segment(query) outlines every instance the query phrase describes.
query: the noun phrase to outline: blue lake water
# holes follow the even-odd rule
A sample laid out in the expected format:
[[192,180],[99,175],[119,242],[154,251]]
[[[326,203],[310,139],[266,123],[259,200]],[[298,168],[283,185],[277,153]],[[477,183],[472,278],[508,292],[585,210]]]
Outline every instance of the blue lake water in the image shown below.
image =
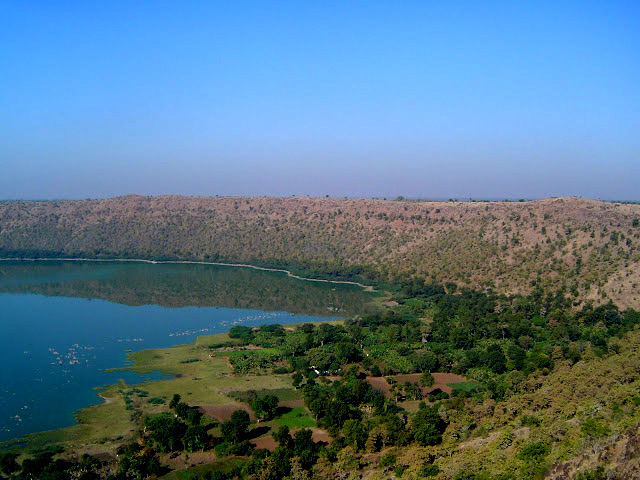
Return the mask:
[[63,262],[0,262],[0,422],[0,441],[17,438],[29,433],[74,425],[73,411],[100,402],[95,388],[123,379],[129,384],[163,376],[159,373],[144,375],[123,371],[108,373],[103,370],[127,365],[126,352],[189,343],[199,335],[224,332],[234,325],[258,326],[262,324],[311,322],[366,311],[370,296],[357,288],[300,281],[281,274],[226,267],[171,265],[107,264]]

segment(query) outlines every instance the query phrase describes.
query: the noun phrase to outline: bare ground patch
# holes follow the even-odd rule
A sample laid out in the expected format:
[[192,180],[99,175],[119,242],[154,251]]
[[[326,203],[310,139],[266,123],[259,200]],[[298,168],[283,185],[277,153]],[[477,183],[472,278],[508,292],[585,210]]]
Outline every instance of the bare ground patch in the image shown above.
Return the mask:
[[189,453],[183,452],[178,454],[172,453],[163,454],[160,458],[162,464],[167,465],[173,470],[178,470],[201,465],[213,463],[217,458],[214,450],[202,452],[198,451]]
[[266,449],[270,451],[274,451],[278,445],[271,435],[253,439],[251,442],[255,447],[257,449]]
[[239,404],[232,404],[209,406],[200,406],[199,409],[200,412],[214,418],[219,421],[225,421],[230,419],[233,412],[239,410],[243,410],[247,412],[252,420],[255,420],[253,413],[249,407],[245,405],[237,403]]
[[[409,382],[410,383],[419,383],[421,374],[417,373],[413,374],[401,374],[388,377],[367,377],[366,381],[373,387],[383,392],[384,396],[391,397],[391,388],[387,381],[387,378],[393,378],[396,382],[401,383]],[[449,393],[453,390],[449,384],[464,382],[469,381],[463,376],[451,373],[433,373],[434,383],[431,387],[424,387],[421,389],[424,396],[436,390],[440,390]]]
[[[278,445],[273,438],[271,434],[264,436],[251,440],[251,443],[257,448],[262,448],[266,449],[270,451],[274,451]],[[329,434],[323,430],[316,428],[311,428],[312,434],[312,438],[314,442],[324,442],[322,443],[330,444],[332,440]],[[296,434],[294,433],[300,429],[293,429],[291,432],[292,436]]]
[[391,388],[384,377],[367,377],[366,381],[374,388],[381,391],[386,397],[391,397]]

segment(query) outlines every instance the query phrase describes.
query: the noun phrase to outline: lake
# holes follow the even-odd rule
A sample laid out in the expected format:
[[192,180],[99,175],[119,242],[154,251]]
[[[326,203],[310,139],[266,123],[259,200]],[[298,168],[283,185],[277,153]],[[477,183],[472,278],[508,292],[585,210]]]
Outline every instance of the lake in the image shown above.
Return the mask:
[[100,402],[95,388],[123,379],[130,384],[163,377],[158,373],[142,375],[124,371],[108,373],[105,369],[127,366],[126,352],[189,343],[199,335],[225,332],[234,325],[256,326],[271,323],[285,324],[317,321],[365,313],[372,310],[370,303],[372,295],[355,286],[297,280],[284,274],[243,268],[206,265],[132,263],[128,262],[2,261],[0,265],[0,425],[0,441],[21,437],[29,433],[74,425],[74,411]]

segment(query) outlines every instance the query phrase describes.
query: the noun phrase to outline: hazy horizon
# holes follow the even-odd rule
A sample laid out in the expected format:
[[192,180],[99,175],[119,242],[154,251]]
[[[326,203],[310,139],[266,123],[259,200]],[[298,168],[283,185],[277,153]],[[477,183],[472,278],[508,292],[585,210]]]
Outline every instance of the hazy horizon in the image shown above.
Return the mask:
[[258,194],[252,195],[200,195],[178,194],[153,194],[145,195],[134,193],[127,193],[121,195],[97,197],[41,198],[0,198],[0,202],[18,202],[22,201],[35,202],[84,201],[105,200],[130,196],[153,197],[175,196],[179,197],[208,198],[302,198],[321,199],[325,198],[343,200],[371,200],[394,201],[425,202],[509,202],[513,203],[524,202],[534,202],[548,199],[567,198],[575,198],[613,203],[640,203],[639,199],[609,198],[594,198],[572,195],[529,198],[523,197],[470,197],[466,198],[454,197],[406,197],[401,195],[393,196],[354,196],[308,195],[262,195]]
[[4,24],[0,32],[0,129],[0,199],[61,199],[104,198],[124,195],[287,196],[450,199],[538,199],[561,195],[608,200],[640,200],[640,20],[640,4],[631,1],[530,3],[410,2],[307,2],[138,2],[100,2],[89,4],[8,1],[0,7]]

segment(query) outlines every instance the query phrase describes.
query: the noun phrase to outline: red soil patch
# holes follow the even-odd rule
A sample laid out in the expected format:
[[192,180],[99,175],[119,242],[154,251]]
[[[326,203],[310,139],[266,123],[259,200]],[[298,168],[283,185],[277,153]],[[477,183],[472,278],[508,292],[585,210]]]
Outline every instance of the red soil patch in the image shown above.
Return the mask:
[[262,437],[252,440],[251,442],[255,447],[257,449],[266,449],[270,451],[274,451],[278,445],[272,437],[271,435]]
[[447,384],[464,382],[469,381],[463,376],[451,373],[433,373],[434,381],[434,385],[427,388],[423,388],[423,394],[427,393],[427,394],[437,389],[447,393],[452,393],[453,388]]
[[467,382],[469,380],[463,376],[451,373],[433,373],[434,378],[436,383],[444,384],[453,383]]
[[385,396],[390,397],[390,386],[387,382],[385,378],[381,377],[367,377],[366,380],[372,387],[381,391],[382,391]]
[[316,442],[324,442],[328,444],[330,444],[332,439],[331,438],[328,433],[322,430],[316,428],[312,428],[312,437],[315,443]]
[[239,410],[243,410],[247,412],[250,416],[253,421],[255,418],[252,412],[248,406],[241,404],[226,404],[228,405],[204,406],[200,406],[199,409],[200,412],[218,420],[219,421],[225,421],[230,419],[234,411]]
[[183,469],[199,465],[208,464],[213,463],[217,458],[214,451],[201,452],[197,451],[188,453],[188,454],[184,452],[177,455],[175,453],[169,454],[170,453],[160,455],[161,463],[170,466],[173,470]]
[[407,382],[414,383],[419,383],[420,378],[421,374],[417,373],[415,374],[402,374],[391,376],[399,383],[403,383]]
[[[431,387],[424,387],[421,389],[424,396],[437,389],[438,389],[444,392],[451,393],[453,389],[448,384],[468,381],[464,376],[451,373],[433,373],[434,383]],[[373,387],[383,392],[385,396],[390,397],[391,395],[390,390],[391,390],[390,386],[387,382],[386,377],[367,377],[366,381]],[[421,374],[417,373],[415,374],[402,374],[391,376],[399,383],[403,383],[407,382],[412,383],[419,383]]]
[[[264,448],[270,451],[274,451],[278,445],[270,434],[253,440],[250,442],[258,449]],[[314,442],[323,442],[327,444],[331,443],[331,438],[328,433],[322,430],[316,428],[312,428],[312,437]],[[291,435],[295,435],[295,431],[299,429],[291,430]]]

